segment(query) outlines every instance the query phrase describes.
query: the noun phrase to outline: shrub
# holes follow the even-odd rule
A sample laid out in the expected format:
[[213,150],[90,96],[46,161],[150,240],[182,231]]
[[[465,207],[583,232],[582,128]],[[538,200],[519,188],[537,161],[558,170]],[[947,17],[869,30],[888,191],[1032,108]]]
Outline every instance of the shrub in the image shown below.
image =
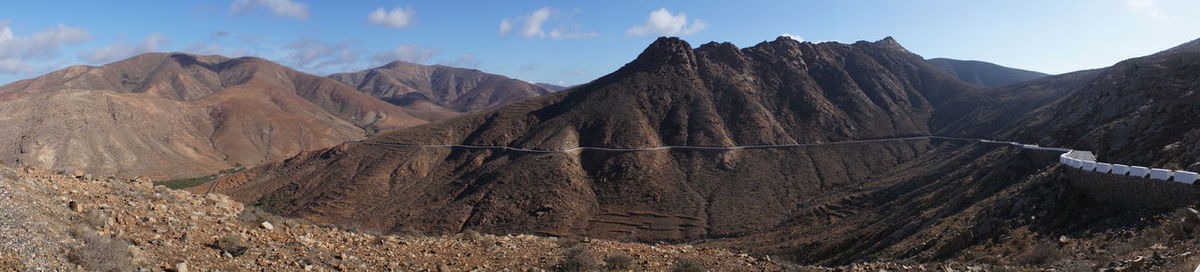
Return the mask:
[[596,270],[602,267],[601,260],[596,253],[585,245],[581,245],[570,248],[565,254],[563,263],[558,266],[561,271],[589,271]]
[[129,250],[129,243],[123,240],[110,237],[102,236],[90,230],[76,230],[74,236],[84,242],[84,246],[71,250],[66,257],[71,262],[79,265],[88,271],[132,271],[134,267],[132,263],[132,256]]
[[97,209],[91,209],[84,213],[82,220],[88,225],[94,228],[101,228],[108,225],[111,218],[102,211]]
[[1015,258],[1016,263],[1022,265],[1039,265],[1051,263],[1055,261],[1060,257],[1060,253],[1054,245],[1044,242],[1039,242],[1034,244],[1031,248],[1027,248],[1024,252]]
[[212,248],[217,249],[236,257],[242,255],[245,251],[249,249],[248,245],[240,235],[233,233],[229,233],[224,235],[211,245]]
[[679,272],[705,272],[709,270],[698,262],[694,260],[686,258],[679,258],[675,260],[674,271]]
[[630,269],[633,264],[633,257],[627,254],[623,253],[616,253],[606,257],[604,260],[607,268],[611,270],[621,270]]

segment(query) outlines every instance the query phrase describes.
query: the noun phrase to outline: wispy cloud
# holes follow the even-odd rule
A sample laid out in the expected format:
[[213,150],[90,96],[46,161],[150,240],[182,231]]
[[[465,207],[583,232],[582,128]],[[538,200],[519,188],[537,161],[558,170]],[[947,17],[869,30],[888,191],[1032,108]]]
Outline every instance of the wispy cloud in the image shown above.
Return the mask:
[[372,58],[372,66],[379,66],[397,60],[415,63],[426,63],[436,55],[440,54],[442,50],[414,45],[401,45],[390,51],[375,54]]
[[50,69],[57,68],[47,64],[33,63],[35,61],[46,61],[59,56],[63,46],[82,43],[91,40],[91,36],[85,28],[70,27],[60,24],[49,29],[26,36],[18,36],[12,30],[7,20],[2,20],[0,24],[0,73],[13,74],[28,74],[42,72]]
[[148,52],[159,51],[162,46],[171,42],[170,38],[162,34],[154,33],[149,35],[141,41],[136,43],[130,43],[120,39],[112,44],[92,50],[78,51],[79,57],[90,63],[100,64],[101,63],[106,63]]
[[1156,0],[1127,0],[1127,5],[1132,9],[1136,11],[1145,13],[1152,18],[1159,21],[1167,21],[1171,20],[1171,16],[1169,16],[1163,8],[1159,6]]
[[230,14],[240,14],[254,9],[258,7],[263,7],[267,9],[274,15],[284,17],[302,20],[309,19],[309,14],[308,5],[288,0],[234,0],[230,6]]
[[708,24],[699,19],[695,19],[689,24],[688,19],[686,14],[682,12],[675,14],[664,8],[659,9],[651,12],[645,23],[631,27],[627,30],[627,34],[632,35],[651,35],[649,34],[674,36],[675,35],[689,35],[697,33],[707,28]]
[[389,11],[383,8],[379,8],[368,15],[367,21],[369,24],[378,25],[399,29],[412,26],[415,21],[415,10],[411,8],[395,8]]
[[522,16],[505,18],[500,21],[499,28],[499,35],[506,36],[515,29],[519,36],[529,39],[539,38],[562,39],[584,39],[597,37],[599,33],[587,31],[582,31],[578,25],[566,23],[556,24],[548,30],[546,28],[547,22],[556,17],[561,17],[568,14],[549,7],[544,7]]
[[481,63],[473,54],[467,54],[453,60],[443,61],[439,62],[439,64],[447,66],[457,67],[464,68],[471,68],[473,69],[479,67]]
[[300,69],[322,73],[336,71],[349,67],[357,63],[362,55],[362,51],[355,49],[350,41],[345,41],[338,43],[330,43],[315,39],[304,39],[284,45],[282,49],[288,52],[288,55],[281,60],[285,64]]

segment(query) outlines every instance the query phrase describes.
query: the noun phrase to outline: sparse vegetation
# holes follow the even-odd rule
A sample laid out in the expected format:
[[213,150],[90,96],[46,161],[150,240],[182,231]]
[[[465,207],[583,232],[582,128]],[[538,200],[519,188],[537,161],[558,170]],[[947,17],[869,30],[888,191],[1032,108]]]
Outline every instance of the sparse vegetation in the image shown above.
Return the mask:
[[245,251],[249,249],[249,246],[241,236],[235,233],[229,233],[222,236],[214,243],[210,247],[217,249],[236,257],[242,255]]
[[628,254],[622,253],[615,253],[606,257],[604,260],[606,267],[610,270],[623,270],[630,269],[633,265],[634,258]]
[[584,244],[579,244],[567,250],[564,256],[564,262],[558,266],[560,271],[592,271],[600,269],[603,264],[601,259],[596,252]]
[[132,257],[129,248],[129,243],[123,240],[100,235],[89,229],[80,228],[73,231],[73,235],[78,239],[83,242],[83,246],[71,250],[67,255],[67,259],[71,262],[79,265],[88,271],[133,271]]
[[246,169],[239,165],[235,165],[235,168],[232,168],[220,171],[216,174],[198,177],[154,182],[155,185],[161,185],[173,189],[180,189],[192,187],[211,181],[219,177],[240,172]]
[[679,272],[704,272],[709,270],[706,267],[697,261],[687,258],[678,258],[675,260],[674,271]]
[[1022,265],[1041,265],[1051,263],[1062,257],[1056,246],[1048,242],[1038,242],[1015,258],[1016,263]]

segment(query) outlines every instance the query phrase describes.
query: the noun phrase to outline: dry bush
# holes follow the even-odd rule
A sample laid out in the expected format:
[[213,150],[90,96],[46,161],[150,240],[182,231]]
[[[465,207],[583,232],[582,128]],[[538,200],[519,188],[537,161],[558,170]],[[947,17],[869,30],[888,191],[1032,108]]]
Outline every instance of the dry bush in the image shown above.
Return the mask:
[[85,244],[81,247],[73,249],[68,253],[67,258],[70,262],[80,265],[87,271],[133,271],[132,256],[129,250],[129,243],[123,240],[110,237],[102,236],[90,230],[80,229],[73,230],[73,235]]
[[704,265],[697,261],[691,259],[685,258],[676,258],[674,268],[673,270],[677,272],[704,272],[709,271]]
[[91,209],[84,213],[82,217],[83,222],[90,226],[94,228],[100,228],[108,225],[111,219],[109,216],[102,211],[97,209]]
[[1062,254],[1059,251],[1056,246],[1048,242],[1035,242],[1032,246],[1028,248],[1022,253],[1016,256],[1014,260],[1017,264],[1024,265],[1042,265],[1051,263],[1060,259]]
[[564,262],[558,266],[560,271],[592,271],[597,270],[603,267],[601,259],[595,251],[583,244],[570,248],[564,255]]
[[229,233],[224,235],[212,244],[209,246],[212,248],[217,249],[236,257],[242,255],[249,247],[248,243],[239,235],[235,233]]
[[604,259],[604,263],[606,264],[606,268],[613,270],[624,270],[632,268],[634,259],[630,255],[623,253],[615,253],[608,256]]
[[282,225],[286,220],[282,217],[275,215],[256,206],[248,206],[243,209],[243,211],[239,214],[238,219],[250,225],[255,226],[263,222],[269,222],[276,225]]
[[461,233],[461,235],[462,239],[470,241],[477,241],[483,238],[485,236],[484,235],[477,231],[471,230],[466,230]]

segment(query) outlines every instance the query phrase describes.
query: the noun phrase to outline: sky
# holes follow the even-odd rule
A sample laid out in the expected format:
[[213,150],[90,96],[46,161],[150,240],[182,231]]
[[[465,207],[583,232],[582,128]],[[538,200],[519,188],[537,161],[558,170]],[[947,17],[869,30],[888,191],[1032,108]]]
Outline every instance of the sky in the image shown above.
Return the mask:
[[811,42],[877,40],[891,35],[910,51],[928,58],[943,57],[983,61],[1054,74],[1109,66],[1125,59],[1146,55],[1200,38],[1200,0],[973,0],[719,1],[627,0],[593,1],[347,1],[287,0],[121,1],[44,1],[8,1],[0,11],[0,84],[33,77],[72,65],[100,65],[147,52],[177,52],[262,57],[318,76],[367,69],[395,60],[471,68],[534,82],[570,85],[584,83],[613,71],[633,59],[658,36],[678,36],[695,46],[711,41],[730,42],[744,48],[785,35]]

